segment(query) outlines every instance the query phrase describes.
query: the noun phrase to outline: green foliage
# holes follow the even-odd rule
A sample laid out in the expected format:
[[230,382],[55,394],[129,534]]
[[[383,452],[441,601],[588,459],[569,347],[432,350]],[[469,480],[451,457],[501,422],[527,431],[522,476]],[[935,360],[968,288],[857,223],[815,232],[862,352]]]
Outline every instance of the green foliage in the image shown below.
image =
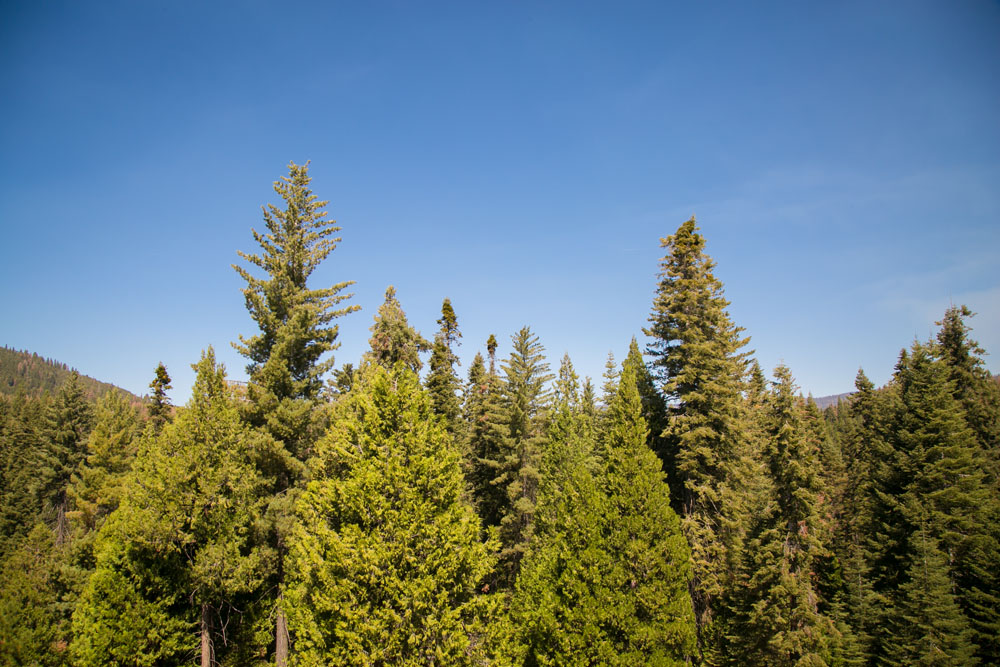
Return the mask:
[[499,474],[490,483],[506,489],[506,505],[501,509],[500,532],[502,545],[501,558],[503,569],[509,583],[513,583],[527,545],[531,539],[538,487],[540,479],[539,464],[545,444],[545,420],[551,394],[544,388],[552,378],[544,358],[544,348],[528,327],[523,327],[512,339],[513,348],[509,359],[502,364],[505,379],[503,409],[508,435],[504,442],[497,468]]
[[430,370],[426,382],[427,389],[430,394],[435,413],[441,415],[449,432],[454,434],[458,428],[461,405],[458,395],[460,381],[453,367],[460,363],[452,347],[459,344],[458,340],[461,336],[454,311],[449,299],[445,299],[442,306],[442,316],[437,322],[441,326],[435,338],[429,363]]
[[396,363],[401,363],[414,372],[419,372],[422,366],[419,354],[431,348],[430,343],[409,325],[405,314],[396,296],[395,288],[390,285],[385,291],[385,300],[376,314],[371,330],[369,359],[389,369],[393,369]]
[[[21,351],[3,346],[0,350],[0,395],[14,396],[20,391],[27,397],[38,398],[47,394],[53,395],[69,380],[74,371],[65,364],[27,351]],[[123,391],[111,384],[99,381],[88,376],[78,375],[78,381],[88,401],[95,401],[112,390]],[[125,392],[132,402],[138,402],[140,398]]]
[[287,562],[288,584],[286,601],[297,665],[446,664],[481,664],[487,647],[482,644],[489,598],[476,594],[494,562],[486,546],[480,542],[480,524],[471,506],[464,502],[458,447],[433,416],[431,402],[415,374],[400,362],[391,372],[375,363],[362,367],[353,390],[339,402],[330,432],[317,444],[316,457],[311,460],[312,479],[297,505],[298,517]]
[[44,452],[46,427],[45,418],[49,403],[47,399],[28,399],[22,391],[10,399],[0,396],[0,451],[0,535],[0,559],[12,549],[14,545],[30,531],[36,521],[40,519],[40,505],[36,486],[39,480],[40,455]]
[[61,587],[58,576],[61,557],[51,529],[39,524],[25,537],[2,563],[3,578],[0,582],[0,654],[0,663],[3,667],[40,666],[46,667],[66,664],[65,630],[58,609],[58,601]]
[[741,392],[746,353],[741,352],[747,341],[728,316],[722,283],[712,274],[715,264],[704,252],[705,242],[692,219],[682,224],[675,234],[660,240],[667,253],[661,262],[660,280],[645,333],[652,339],[646,351],[653,357],[653,367],[670,408],[661,454],[666,467],[673,497],[679,499],[684,530],[692,548],[694,600],[703,650],[710,643],[708,629],[718,608],[717,601],[734,575],[730,568],[735,508],[728,502],[733,488],[738,486],[737,467],[744,435]]
[[[194,367],[198,373],[188,406],[156,436],[148,432],[142,442],[121,505],[104,526],[98,540],[96,570],[84,591],[74,617],[74,657],[82,665],[115,664],[157,664],[193,653],[198,642],[194,627],[205,607],[218,617],[227,612],[237,596],[255,590],[268,566],[269,551],[259,546],[255,530],[262,508],[262,484],[254,462],[272,444],[261,434],[250,430],[239,417],[238,406],[225,381],[224,368],[217,366],[211,348]],[[217,656],[225,650],[217,646]]]
[[468,466],[468,481],[471,487],[473,498],[483,525],[488,527],[499,526],[507,501],[506,487],[503,483],[504,448],[509,436],[509,430],[505,420],[502,383],[496,372],[494,355],[495,351],[495,338],[491,335],[494,346],[488,346],[490,361],[488,371],[484,366],[482,357],[478,353],[470,367],[463,412],[467,428],[467,442],[465,450],[470,458]]
[[170,418],[172,408],[166,392],[172,388],[171,379],[164,365],[161,361],[155,370],[155,375],[149,386],[153,393],[148,412],[150,421],[156,429],[161,429]]
[[[520,644],[525,664],[552,665],[680,665],[689,662],[695,647],[695,623],[688,588],[690,554],[676,515],[670,507],[669,490],[663,479],[658,458],[646,445],[647,430],[637,386],[639,370],[632,359],[626,361],[617,393],[611,400],[603,450],[607,455],[596,467],[591,462],[585,441],[564,425],[554,432],[545,470],[540,498],[538,529],[533,547],[526,556],[513,601],[513,614],[520,628]],[[566,419],[565,404],[557,407],[556,425]]]
[[334,363],[332,357],[322,361],[323,355],[337,348],[338,327],[330,324],[334,319],[360,308],[356,306],[338,307],[353,295],[341,293],[354,282],[348,281],[317,289],[308,288],[308,278],[342,240],[333,235],[341,229],[326,217],[326,201],[319,201],[309,188],[308,165],[290,163],[288,176],[274,183],[274,189],[284,202],[284,210],[269,203],[263,210],[267,233],[252,232],[262,251],[261,255],[238,252],[241,258],[266,273],[265,279],[252,275],[247,268],[232,266],[248,285],[243,290],[248,311],[260,330],[259,334],[247,338],[242,336],[234,347],[249,359],[248,409],[251,422],[265,427],[294,454],[301,456],[303,447],[308,444],[309,409],[323,387],[323,377]]

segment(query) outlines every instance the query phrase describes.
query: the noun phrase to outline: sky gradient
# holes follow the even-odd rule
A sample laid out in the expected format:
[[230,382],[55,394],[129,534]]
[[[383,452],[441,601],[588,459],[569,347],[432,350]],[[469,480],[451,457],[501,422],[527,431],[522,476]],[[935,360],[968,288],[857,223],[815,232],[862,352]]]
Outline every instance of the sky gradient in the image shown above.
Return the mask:
[[250,230],[263,228],[260,205],[278,202],[270,186],[294,162],[311,161],[312,187],[342,228],[343,242],[313,276],[316,287],[351,279],[360,311],[341,320],[337,364],[359,360],[386,286],[393,283],[413,325],[431,338],[444,296],[452,299],[463,335],[461,373],[492,332],[507,356],[510,335],[527,324],[540,336],[554,371],[564,352],[598,385],[609,350],[620,360],[633,334],[641,340],[656,284],[661,239],[695,214],[738,324],[744,327],[764,369],[786,362],[804,391],[818,396],[849,391],[859,366],[879,385],[887,381],[900,348],[929,337],[948,304],[968,304],[975,312],[973,336],[994,356],[1000,347],[1000,5],[994,2],[680,3],[373,3],[151,2],[4,2],[0,16],[0,344],[36,352],[142,394],[161,359],[174,377],[174,400],[187,400],[199,351],[211,344],[236,380],[246,375],[230,341],[255,332],[240,293],[236,250],[256,252]]

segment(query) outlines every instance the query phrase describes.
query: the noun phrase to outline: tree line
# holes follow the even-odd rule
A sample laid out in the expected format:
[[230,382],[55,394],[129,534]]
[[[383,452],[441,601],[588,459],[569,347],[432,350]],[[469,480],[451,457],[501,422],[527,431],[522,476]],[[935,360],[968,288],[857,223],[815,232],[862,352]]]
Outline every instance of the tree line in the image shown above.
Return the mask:
[[231,384],[211,347],[201,353],[189,403],[171,406],[169,373],[160,363],[141,411],[119,391],[88,401],[75,374],[53,395],[0,398],[0,560],[0,663],[14,665],[613,665],[1000,665],[1000,391],[970,334],[968,308],[949,307],[934,338],[901,351],[890,382],[878,389],[859,371],[853,396],[824,412],[800,394],[790,370],[780,365],[769,380],[747,348],[749,339],[728,315],[724,289],[693,218],[661,241],[664,255],[642,347],[634,337],[621,365],[610,357],[600,388],[577,374],[567,355],[553,373],[540,340],[527,326],[512,334],[510,356],[497,359],[498,340],[491,334],[461,377],[456,349],[463,342],[458,315],[447,298],[432,341],[412,328],[392,286],[374,317],[368,350],[358,362],[334,366],[338,318],[352,314],[348,281],[318,289],[309,277],[340,243],[339,230],[309,186],[308,165],[292,165],[274,189],[282,204],[264,207],[265,232],[252,231],[257,253],[240,253],[245,304],[258,330],[234,343],[248,361],[246,386]]

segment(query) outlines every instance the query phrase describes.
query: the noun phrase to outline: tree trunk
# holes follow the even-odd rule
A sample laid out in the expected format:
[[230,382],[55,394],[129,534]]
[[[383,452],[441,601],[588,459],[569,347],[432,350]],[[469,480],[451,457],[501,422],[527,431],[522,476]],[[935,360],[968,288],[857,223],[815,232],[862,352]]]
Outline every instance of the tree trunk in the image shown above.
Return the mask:
[[210,624],[209,607],[206,603],[201,606],[201,667],[211,667],[212,663],[212,646],[210,632]]
[[282,608],[283,596],[283,592],[279,592],[278,600],[276,626],[276,645],[275,649],[276,667],[286,667],[288,658],[288,641],[289,641],[286,618]]

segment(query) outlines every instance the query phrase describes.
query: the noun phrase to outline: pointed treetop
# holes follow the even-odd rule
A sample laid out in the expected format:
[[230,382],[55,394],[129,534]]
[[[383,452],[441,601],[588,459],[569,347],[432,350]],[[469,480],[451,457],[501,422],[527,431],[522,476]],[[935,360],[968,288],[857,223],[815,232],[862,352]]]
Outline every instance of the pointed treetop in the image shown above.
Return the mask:
[[371,328],[370,348],[369,356],[373,361],[391,370],[396,363],[402,363],[415,372],[419,372],[422,366],[419,354],[432,348],[430,343],[411,327],[397,297],[395,287],[391,285],[386,289],[384,302],[379,308]]

